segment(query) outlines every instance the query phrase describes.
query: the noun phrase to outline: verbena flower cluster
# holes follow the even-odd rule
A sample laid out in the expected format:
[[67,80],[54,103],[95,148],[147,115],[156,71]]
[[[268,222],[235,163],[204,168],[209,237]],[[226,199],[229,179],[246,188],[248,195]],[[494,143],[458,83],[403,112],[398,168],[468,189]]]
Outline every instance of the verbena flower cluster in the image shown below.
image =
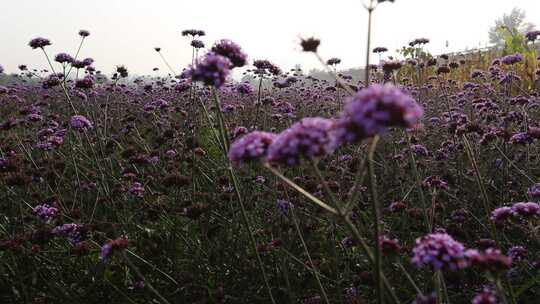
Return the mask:
[[33,209],[34,214],[43,222],[45,223],[49,223],[53,220],[58,216],[59,212],[58,208],[52,207],[50,205],[46,204],[42,204],[35,206]]
[[433,233],[435,234],[430,234],[416,240],[416,243],[413,252],[412,262],[418,267],[430,266],[435,269],[445,269],[454,271],[465,268],[469,265],[466,254],[465,248],[463,244],[455,240],[449,235],[445,233]]
[[242,49],[239,45],[232,41],[227,39],[223,39],[215,43],[213,47],[211,48],[211,52],[223,56],[227,58],[231,61],[233,67],[242,67],[247,64],[248,56],[244,53]]
[[[0,302],[83,302],[87,299],[143,302],[163,296],[160,302],[270,302],[270,292],[278,303],[372,303],[376,303],[375,249],[381,258],[385,300],[391,302],[394,290],[400,303],[513,303],[536,303],[534,279],[540,268],[538,232],[540,221],[540,160],[536,155],[540,134],[538,33],[519,34],[513,45],[524,52],[492,49],[456,54],[430,54],[428,38],[414,39],[397,53],[382,46],[371,48],[375,55],[366,71],[340,69],[339,53],[322,59],[317,38],[301,39],[302,49],[319,59],[325,70],[317,71],[298,66],[284,68],[266,59],[251,61],[239,45],[229,39],[208,43],[203,30],[185,30],[185,52],[193,56],[193,66],[182,69],[167,62],[169,53],[158,47],[146,50],[158,58],[146,77],[122,64],[101,67],[90,57],[80,57],[91,32],[80,30],[73,45],[49,55],[50,39],[36,38],[30,44],[44,64],[0,67],[0,97],[0,272],[10,288],[0,288]],[[374,234],[376,214],[368,205],[380,206],[380,234]],[[347,211],[346,216],[326,214],[324,204]],[[379,134],[381,138],[370,162],[369,151]],[[270,19],[258,16],[262,23],[275,24]]]
[[246,162],[255,160],[261,158],[266,157],[268,148],[273,142],[277,135],[272,133],[256,131],[244,136],[239,139],[232,144],[229,151],[228,156],[231,161],[236,164],[240,164]]
[[[279,134],[268,148],[267,161],[291,166],[299,164],[302,158],[312,159],[319,158],[329,155],[339,146],[357,142],[384,132],[390,127],[413,127],[422,118],[423,110],[414,99],[397,88],[390,85],[373,85],[357,93],[349,99],[344,111],[337,119],[313,118],[304,118]],[[243,141],[234,144],[235,151],[247,142]],[[235,157],[233,161],[238,162],[239,158]],[[262,152],[261,156],[265,156]]]
[[344,111],[338,119],[336,125],[336,139],[339,144],[350,143],[354,143],[384,132],[389,127],[395,126],[408,128],[419,122],[423,114],[422,108],[418,105],[414,99],[397,88],[390,85],[373,85],[361,91],[349,99]]
[[302,157],[310,159],[327,156],[332,153],[335,148],[331,131],[334,125],[334,121],[329,119],[321,118],[305,118],[294,124],[289,128],[278,135],[269,147],[268,150],[267,160],[271,162],[281,163],[287,165],[297,165]]
[[190,74],[193,81],[199,81],[209,86],[213,86],[219,88],[224,85],[228,76],[229,76],[232,65],[231,61],[226,57],[213,53],[209,53],[202,59],[203,60],[190,70]]
[[84,130],[91,129],[93,128],[93,124],[85,117],[81,115],[73,115],[70,122],[71,127],[77,130]]

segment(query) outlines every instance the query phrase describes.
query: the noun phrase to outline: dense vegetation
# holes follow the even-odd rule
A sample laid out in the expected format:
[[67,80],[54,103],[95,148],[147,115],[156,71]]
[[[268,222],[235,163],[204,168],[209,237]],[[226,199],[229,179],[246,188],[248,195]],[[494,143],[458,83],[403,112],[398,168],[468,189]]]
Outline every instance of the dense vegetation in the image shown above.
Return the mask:
[[[64,53],[51,57],[46,53],[49,39],[34,38],[29,45],[50,59],[51,71],[38,71],[22,65],[18,75],[5,78],[0,93],[0,301],[8,303],[413,303],[534,303],[540,295],[540,180],[540,121],[539,65],[535,45],[540,32],[509,33],[505,49],[463,54],[433,56],[425,50],[428,38],[415,39],[400,51],[402,57],[369,66],[364,82],[338,71],[339,58],[324,60],[316,53],[320,41],[309,37],[300,42],[307,56],[318,56],[332,81],[304,75],[301,70],[284,71],[267,60],[250,60],[234,42],[221,39],[204,52],[203,30],[183,31],[194,50],[193,65],[176,77],[128,79],[128,68],[119,65],[110,80],[98,73],[91,58],[82,60]],[[252,83],[231,81],[230,71],[248,65],[246,75]],[[385,47],[369,48],[383,57]],[[156,47],[171,75],[176,74]],[[81,30],[81,46],[90,33]]]

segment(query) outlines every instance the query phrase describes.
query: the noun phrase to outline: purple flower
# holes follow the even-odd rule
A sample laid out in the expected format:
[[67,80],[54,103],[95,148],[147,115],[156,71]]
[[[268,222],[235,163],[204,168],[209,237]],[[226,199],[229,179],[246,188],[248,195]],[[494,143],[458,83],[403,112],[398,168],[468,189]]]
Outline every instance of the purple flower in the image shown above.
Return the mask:
[[450,73],[450,68],[448,66],[444,65],[439,67],[438,66],[437,73],[438,75],[442,74],[446,74]]
[[70,123],[71,127],[77,130],[84,130],[91,129],[93,128],[93,124],[85,117],[81,115],[75,115],[71,117],[71,119]]
[[235,128],[233,132],[232,138],[236,138],[235,139],[248,133],[248,129],[247,128],[242,126],[239,126]]
[[402,63],[401,62],[396,60],[391,60],[393,61],[385,61],[381,62],[381,66],[383,71],[390,76],[392,72],[398,70],[402,67]]
[[356,142],[383,132],[389,127],[396,126],[409,128],[415,125],[423,115],[423,111],[413,98],[405,94],[399,89],[389,84],[385,85],[376,84],[358,92],[358,93],[349,99],[344,111],[336,124],[336,138],[339,144]]
[[443,179],[439,176],[430,176],[425,179],[424,178],[423,185],[430,188],[448,189],[448,183]]
[[496,209],[491,212],[490,220],[494,222],[495,224],[500,225],[501,225],[509,219],[514,215],[514,212],[511,207],[508,207],[504,206],[506,207],[501,207]]
[[53,74],[54,75],[50,75],[42,81],[42,88],[45,89],[51,88],[56,86],[60,85],[61,81],[59,77],[58,76]]
[[225,105],[222,109],[222,112],[226,113],[230,113],[234,112],[235,108],[236,108],[235,106],[231,104],[229,104]]
[[229,150],[228,157],[230,161],[237,165],[247,162],[252,161],[265,156],[270,145],[276,137],[276,134],[265,132],[258,131],[254,131],[240,138],[234,142],[231,146]]
[[223,56],[229,59],[232,64],[231,68],[244,66],[247,62],[247,56],[242,50],[240,46],[232,41],[227,39],[224,39],[219,41],[212,47],[211,51],[216,54]]
[[[436,66],[438,62],[436,58],[430,58],[430,60],[429,58],[425,64],[428,66]],[[435,78],[431,78],[436,76],[432,76],[427,79],[429,80],[435,80]]]
[[86,239],[87,231],[83,226],[73,223],[68,224],[64,224],[56,227],[52,229],[52,234],[59,236],[62,236],[67,238],[69,242],[75,245],[83,241]]
[[334,149],[333,145],[334,141],[330,132],[334,124],[332,119],[318,118],[305,118],[293,125],[278,135],[268,149],[268,153],[267,160],[271,162],[277,162],[291,166],[298,164],[302,156],[309,158],[323,157],[332,153]]
[[90,34],[90,32],[86,30],[80,30],[78,34],[80,34],[78,35],[84,38],[88,37]]
[[248,95],[253,93],[254,92],[254,88],[253,87],[250,83],[246,82],[242,82],[236,86],[236,90],[241,94]]
[[145,190],[143,185],[142,184],[138,182],[134,182],[128,190],[129,193],[134,196],[140,198],[142,198],[144,195]]
[[266,182],[266,178],[263,176],[260,175],[256,177],[255,180],[256,183],[263,184]]
[[76,68],[77,69],[81,69],[87,66],[86,65],[82,60],[73,60],[71,63],[72,67]]
[[92,58],[86,58],[82,60],[82,62],[84,65],[85,66],[89,66],[93,64],[94,63],[94,59]]
[[354,247],[356,245],[356,241],[353,237],[349,236],[347,236],[340,242],[341,246],[345,249],[348,249]]
[[430,42],[430,40],[426,38],[418,38],[414,40],[409,43],[409,46],[413,47],[414,46],[419,45],[426,44]]
[[493,289],[489,288],[484,288],[482,291],[476,294],[472,301],[472,304],[497,304],[501,303],[498,298],[496,293]]
[[116,67],[116,72],[120,77],[121,78],[125,78],[129,75],[127,67],[124,66],[124,65],[120,65]]
[[152,103],[148,103],[146,104],[145,104],[143,108],[145,112],[151,112],[155,110],[156,108],[156,106]]
[[191,87],[191,82],[189,81],[181,81],[174,88],[176,92],[181,93],[186,91],[190,89]]
[[527,218],[538,216],[540,216],[540,205],[536,203],[532,202],[519,202],[514,204],[511,208],[514,214],[518,215],[522,217]]
[[66,131],[65,129],[56,130],[50,129],[44,129],[39,131],[37,135],[38,139],[37,148],[44,150],[52,150],[62,145]]
[[466,255],[469,260],[472,264],[480,267],[485,270],[496,272],[509,269],[512,264],[512,259],[509,257],[502,254],[500,250],[492,248],[489,248],[482,252],[474,249],[466,251]]
[[102,260],[106,260],[111,255],[112,251],[113,248],[111,243],[109,242],[105,244],[104,244],[101,249],[100,254],[100,259]]
[[533,197],[531,198],[536,198],[536,199],[540,198],[540,183],[536,183],[530,187],[527,192],[529,196]]
[[413,250],[414,255],[411,261],[418,267],[431,266],[435,269],[448,269],[453,271],[467,267],[468,263],[465,254],[465,247],[461,243],[456,241],[449,235],[445,233],[433,233],[435,234],[430,234],[416,240],[416,245]]
[[480,70],[475,70],[471,72],[470,77],[473,78],[479,78],[484,76],[484,72]]
[[174,88],[175,91],[179,93],[182,93],[190,89],[191,87],[191,82],[186,80],[179,82]]
[[510,143],[518,145],[525,145],[530,144],[533,142],[533,138],[526,132],[522,132],[512,135],[512,136],[509,141]]
[[512,65],[520,62],[523,61],[523,55],[516,53],[516,54],[504,56],[505,57],[501,58],[501,62],[506,65]]
[[75,85],[76,88],[85,89],[89,89],[93,88],[94,84],[94,77],[88,75],[84,77],[84,78],[76,80]]
[[411,145],[409,150],[418,156],[428,156],[429,154],[429,152],[425,146],[418,144],[414,145]]
[[165,152],[165,153],[168,157],[172,158],[176,156],[177,154],[178,153],[174,150],[172,149],[170,149]]
[[205,46],[203,41],[199,40],[195,40],[197,39],[191,41],[191,46],[197,49],[204,48],[204,46]]
[[302,48],[304,52],[312,52],[316,53],[318,48],[320,44],[320,40],[316,38],[313,37],[309,38],[301,39],[301,41],[300,43]]
[[327,60],[327,65],[336,65],[340,63],[341,63],[341,59],[337,58],[331,58]]
[[159,156],[155,155],[157,156],[154,156],[148,157],[148,162],[153,165],[154,165],[154,166],[158,164],[160,160]]
[[534,30],[526,33],[525,35],[528,41],[535,41],[540,35],[540,30]]
[[254,60],[253,64],[257,69],[256,73],[259,74],[263,74],[267,72],[268,72],[273,75],[277,75],[281,74],[281,70],[279,67],[267,60]]
[[346,154],[338,157],[338,162],[348,162],[353,160],[353,158],[350,154]]
[[133,288],[136,289],[141,289],[145,288],[145,282],[142,280],[140,280],[133,283]]
[[35,122],[43,120],[43,117],[38,113],[32,113],[28,115],[26,116],[28,117],[26,117],[28,121]]
[[284,200],[279,199],[278,201],[277,199],[277,207],[280,212],[285,216],[286,216],[289,214],[290,210],[294,208],[294,206],[291,202]]
[[201,30],[191,29],[187,29],[189,30],[183,30],[182,32],[182,36],[193,36],[191,37],[200,36],[205,36],[205,31]]
[[479,87],[479,85],[475,83],[467,82],[466,81],[463,85],[463,89],[466,90],[472,90]]
[[55,61],[61,63],[70,63],[74,61],[74,58],[70,55],[66,53],[60,53],[55,56]]
[[282,80],[277,80],[279,81],[275,81],[273,84],[276,88],[280,88],[281,89],[285,88],[290,87],[290,83],[286,82],[288,81]]
[[401,250],[401,246],[398,239],[392,239],[385,235],[384,235],[379,238],[379,246],[383,255],[387,256],[397,254]]
[[512,260],[513,262],[517,262],[526,260],[528,255],[528,251],[525,247],[521,246],[514,246],[508,249],[508,255]]
[[224,84],[229,74],[232,65],[230,60],[223,56],[212,53],[208,53],[199,64],[191,68],[190,73],[193,81],[199,81],[204,83],[205,85],[212,86],[219,88]]
[[29,45],[32,49],[43,48],[46,46],[52,45],[51,44],[50,40],[49,40],[45,38],[38,37],[33,39],[29,42]]
[[33,208],[33,212],[42,222],[46,223],[50,223],[53,219],[57,217],[59,211],[57,208],[49,206],[48,204],[40,204],[42,205],[38,205]]
[[388,210],[392,213],[396,213],[404,210],[408,207],[407,206],[404,202],[400,201],[394,201],[396,202],[392,202],[388,208]]
[[373,49],[373,53],[383,53],[388,51],[389,50],[385,47],[376,47]]

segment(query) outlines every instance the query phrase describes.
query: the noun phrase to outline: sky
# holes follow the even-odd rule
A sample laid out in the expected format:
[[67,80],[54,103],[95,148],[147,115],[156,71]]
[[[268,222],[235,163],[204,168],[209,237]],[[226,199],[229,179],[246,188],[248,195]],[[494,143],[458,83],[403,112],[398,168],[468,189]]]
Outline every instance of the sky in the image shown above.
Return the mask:
[[[19,63],[34,68],[46,68],[46,62],[42,53],[27,46],[29,40],[39,36],[50,39],[54,44],[46,49],[52,55],[63,51],[74,54],[79,43],[78,31],[83,28],[91,32],[81,52],[81,57],[93,57],[98,70],[111,74],[116,65],[126,65],[132,74],[144,75],[153,74],[152,69],[157,66],[162,74],[168,71],[153,47],[161,47],[164,55],[178,73],[191,62],[191,51],[188,38],[180,36],[182,30],[191,28],[205,30],[207,34],[202,40],[210,47],[217,39],[228,38],[240,44],[251,59],[267,59],[288,70],[298,63],[306,70],[322,67],[312,54],[302,53],[299,44],[300,38],[314,36],[321,39],[320,53],[324,58],[337,57],[342,59],[341,69],[362,66],[365,62],[367,22],[367,13],[363,7],[363,0],[192,0],[0,0],[0,61],[8,72],[15,72]],[[378,6],[373,15],[373,46],[384,46],[394,51],[415,38],[424,37],[432,41],[426,48],[435,54],[484,46],[488,43],[488,31],[497,18],[517,7],[527,11],[527,20],[540,26],[540,0],[395,0],[395,3],[385,2]]]

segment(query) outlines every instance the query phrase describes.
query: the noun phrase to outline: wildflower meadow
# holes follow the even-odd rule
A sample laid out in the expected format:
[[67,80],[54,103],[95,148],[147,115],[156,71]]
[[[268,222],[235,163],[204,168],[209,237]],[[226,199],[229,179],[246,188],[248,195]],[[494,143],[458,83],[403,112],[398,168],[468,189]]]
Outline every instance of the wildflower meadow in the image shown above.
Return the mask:
[[169,64],[171,52],[158,46],[147,52],[161,61],[160,75],[132,77],[128,62],[118,64],[112,76],[98,71],[99,62],[79,55],[94,34],[84,29],[73,33],[74,52],[51,53],[54,37],[35,37],[26,46],[49,67],[44,70],[21,64],[13,74],[0,67],[0,303],[254,303],[441,304],[446,303],[503,304],[540,303],[540,31],[507,31],[505,47],[435,55],[429,52],[430,38],[406,40],[396,56],[385,46],[371,45],[372,21],[380,5],[391,9],[394,1],[364,1],[368,18],[361,32],[368,37],[363,69],[354,75],[340,70],[340,57],[323,58],[318,49],[326,41],[310,36],[299,37],[298,46],[304,56],[315,57],[327,78],[315,77],[298,68],[286,69],[265,58],[252,57],[232,36],[209,42],[203,29],[179,29],[178,36],[191,56],[191,64],[181,68]]

